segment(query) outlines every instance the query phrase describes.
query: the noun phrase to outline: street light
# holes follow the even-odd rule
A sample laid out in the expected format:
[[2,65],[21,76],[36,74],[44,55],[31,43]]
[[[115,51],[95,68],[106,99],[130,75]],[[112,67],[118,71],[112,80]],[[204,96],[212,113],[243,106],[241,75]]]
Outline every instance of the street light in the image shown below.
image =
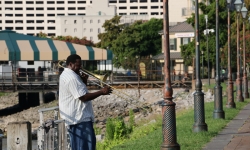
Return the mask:
[[195,70],[196,76],[196,80],[194,98],[194,119],[193,132],[196,132],[207,131],[207,125],[205,122],[204,102],[204,94],[202,91],[202,83],[200,77],[200,48],[199,41],[200,43],[199,34],[199,6],[198,0],[195,0],[195,24],[196,36],[195,34],[196,42],[196,68],[195,66],[196,72]]
[[214,119],[218,119],[222,118],[223,119],[225,118],[225,114],[223,110],[222,92],[222,88],[220,78],[220,55],[219,38],[219,4],[218,0],[216,0],[216,79],[215,77],[216,84],[214,88],[214,106],[213,117]]
[[236,108],[235,102],[234,101],[234,97],[233,88],[234,88],[233,84],[234,84],[232,80],[232,76],[231,59],[231,34],[230,30],[231,32],[230,26],[231,28],[230,18],[230,14],[231,0],[227,0],[228,6],[228,84],[227,91],[228,89],[227,94],[228,94],[227,97],[227,102],[226,107],[229,108]]
[[161,146],[161,150],[180,150],[180,146],[177,142],[176,125],[176,121],[175,104],[172,99],[173,90],[171,86],[170,71],[170,57],[169,36],[169,11],[168,0],[163,0],[163,41],[164,61],[164,80],[163,95],[164,99],[162,103],[161,102],[162,110],[162,127],[163,141]]
[[235,6],[235,8],[237,12],[237,77],[236,81],[237,89],[237,101],[242,102],[244,101],[242,94],[242,83],[241,74],[240,59],[240,39],[239,41],[240,36],[239,33],[240,35],[239,28],[239,14],[241,10],[242,4],[241,0],[236,0],[234,4]]
[[243,9],[242,7],[241,12],[243,20],[243,75],[244,91],[244,98],[249,98],[248,85],[247,75],[246,68],[246,50],[245,35],[245,21],[247,14],[248,11],[246,7],[245,8],[245,3],[243,3]]
[[208,65],[207,63],[208,67],[208,83],[210,86],[210,61],[209,63],[210,59],[209,57],[208,42],[208,36],[209,32],[214,32],[214,29],[208,29],[208,17],[209,16],[205,15],[206,26],[206,30],[204,30],[204,34],[206,35],[207,45],[207,57]]
[[140,57],[137,55],[136,54],[137,64],[136,62],[137,70],[138,84],[138,98],[140,98],[140,77],[141,73],[139,65]]
[[150,53],[150,59],[151,71],[149,72],[150,74],[150,80],[152,80],[152,73],[153,75],[152,66],[152,55]]

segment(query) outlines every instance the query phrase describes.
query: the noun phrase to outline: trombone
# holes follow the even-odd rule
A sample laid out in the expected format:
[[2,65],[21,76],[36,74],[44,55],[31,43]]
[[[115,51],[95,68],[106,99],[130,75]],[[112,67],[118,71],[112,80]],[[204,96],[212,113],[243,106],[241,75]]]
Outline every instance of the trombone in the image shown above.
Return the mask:
[[[114,90],[116,90],[125,95],[126,95],[127,98],[124,98],[126,97],[119,95],[121,94],[113,93],[113,94],[117,95],[117,96],[122,98],[126,100],[130,100],[130,102],[133,100],[137,100],[135,99],[129,95],[124,92],[121,92],[123,91],[117,89],[106,83],[106,81],[108,77],[108,75],[107,74],[103,75],[99,75],[92,73],[85,69],[82,68],[79,70],[80,74],[85,74],[89,76],[90,77],[97,79],[100,83],[96,82],[97,81],[89,80],[89,81],[98,86],[103,87],[103,85],[109,86],[113,91],[113,92],[117,92]],[[58,66],[62,68],[66,68],[63,65],[67,64],[64,62],[67,60],[62,60],[58,62]]]

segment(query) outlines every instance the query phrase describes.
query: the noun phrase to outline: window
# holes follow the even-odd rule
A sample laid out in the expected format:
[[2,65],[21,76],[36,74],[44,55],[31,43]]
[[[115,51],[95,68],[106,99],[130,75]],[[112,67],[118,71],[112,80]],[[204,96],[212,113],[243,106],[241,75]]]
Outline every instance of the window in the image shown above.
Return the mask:
[[91,42],[93,39],[92,35],[90,38]]
[[57,1],[57,4],[64,4],[64,1]]
[[75,16],[77,14],[71,13],[69,13],[68,16]]
[[23,30],[23,27],[15,27],[15,30]]
[[94,30],[91,28],[90,31],[91,32]]
[[34,8],[32,7],[27,7],[26,10],[34,10]]
[[98,24],[99,23],[102,21],[98,20]]
[[83,23],[86,23],[86,20],[83,20]]
[[57,10],[64,10],[64,7],[57,7]]
[[78,7],[78,10],[85,10],[85,7]]
[[6,7],[5,10],[13,10],[13,8],[11,7]]
[[78,1],[78,4],[86,4],[86,1]]
[[75,4],[75,1],[68,1],[68,4]]
[[16,17],[23,17],[23,14],[15,14]]
[[34,23],[34,20],[26,20],[26,23]]
[[147,9],[147,6],[140,6],[140,9]]
[[98,27],[98,33],[102,32],[101,31],[100,27],[99,29]]
[[74,28],[74,32],[77,32],[77,30],[78,29]]
[[43,1],[36,1],[36,4],[43,4]]
[[15,4],[22,4],[22,1],[15,1]]
[[36,27],[37,30],[44,30],[44,27]]
[[55,23],[55,20],[48,20],[47,23]]
[[48,7],[47,10],[55,10],[55,8],[53,7]]
[[67,24],[67,20],[64,20],[64,24]]
[[5,27],[6,30],[13,30],[13,27]]
[[68,10],[76,10],[76,8],[74,7],[68,7]]
[[77,20],[74,20],[74,24],[77,24]]
[[65,16],[65,14],[57,14],[57,16]]
[[151,9],[158,9],[158,6],[151,6]]
[[36,14],[37,17],[43,17],[45,15],[43,14]]
[[34,65],[34,61],[27,61],[27,65]]
[[47,4],[55,4],[55,2],[53,1],[47,1]]
[[26,1],[26,4],[34,4],[34,2],[32,1]]
[[119,9],[127,9],[127,7],[119,7]]
[[79,16],[85,16],[85,13],[78,13]]
[[35,15],[33,14],[26,14],[27,17],[33,17]]
[[83,32],[86,32],[86,28],[84,28]]
[[16,7],[15,10],[23,10],[23,8],[21,7]]
[[34,27],[27,27],[27,30],[34,30]]
[[65,28],[64,30],[65,34],[67,32],[67,28]]
[[170,50],[177,50],[176,39],[175,37],[174,39],[170,39],[169,43],[170,41]]
[[12,1],[5,1],[5,4],[12,4]]
[[23,20],[16,20],[15,23],[18,24],[19,23],[23,23]]
[[93,23],[93,20],[90,20],[90,23]]
[[48,18],[49,17],[55,16],[55,14],[47,14]]
[[181,45],[185,45],[189,43],[190,42],[190,38],[184,37],[185,38],[181,38]]
[[37,7],[36,10],[44,10],[44,8],[42,7]]
[[51,30],[55,30],[55,27],[49,27],[46,29]]
[[13,20],[5,20],[5,23],[13,23]]
[[36,20],[36,23],[44,23],[44,20]]
[[138,7],[136,6],[131,6],[130,9],[138,9]]

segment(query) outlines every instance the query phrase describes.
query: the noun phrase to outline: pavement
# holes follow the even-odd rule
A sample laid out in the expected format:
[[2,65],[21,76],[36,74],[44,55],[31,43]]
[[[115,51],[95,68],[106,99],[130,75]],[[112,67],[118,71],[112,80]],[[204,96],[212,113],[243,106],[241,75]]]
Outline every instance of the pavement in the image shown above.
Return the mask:
[[204,146],[203,150],[250,150],[250,102],[248,105],[243,108],[240,112],[234,119],[230,121],[228,125],[215,137],[208,143]]

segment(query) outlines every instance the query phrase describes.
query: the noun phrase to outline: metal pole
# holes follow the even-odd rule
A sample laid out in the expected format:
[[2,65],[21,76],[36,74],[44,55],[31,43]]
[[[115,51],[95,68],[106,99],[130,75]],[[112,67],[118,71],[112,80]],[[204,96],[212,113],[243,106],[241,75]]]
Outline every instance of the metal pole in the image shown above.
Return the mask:
[[243,75],[244,90],[244,98],[249,98],[248,86],[248,82],[246,68],[246,50],[245,35],[245,19],[243,19],[243,70],[244,68],[243,73],[244,77]]
[[208,43],[208,24],[207,26],[208,21],[208,17],[206,14],[206,33],[207,47],[207,53],[208,61],[207,59],[208,63],[208,83],[210,86],[210,65],[209,62],[210,64],[209,59],[210,59],[209,56]]
[[220,56],[219,39],[219,3],[218,1],[220,0],[216,0],[216,79],[215,77],[216,84],[214,88],[214,105],[213,118],[217,119],[221,118],[223,119],[225,118],[225,114],[223,110],[222,92],[222,87],[220,81]]
[[203,50],[202,52],[202,79],[204,79],[204,70],[203,59],[204,55],[203,54]]
[[231,26],[230,19],[230,5],[229,3],[228,10],[228,80],[227,95],[228,93],[227,98],[227,102],[226,107],[229,108],[236,108],[235,102],[234,101],[234,97],[233,88],[234,88],[233,84],[234,84],[232,80],[232,76],[231,59],[231,34],[230,29],[231,31],[230,26]]
[[196,79],[195,90],[196,90],[194,94],[194,119],[193,132],[196,132],[207,131],[207,125],[205,122],[204,102],[204,94],[202,91],[202,83],[200,77],[200,54],[199,35],[199,5],[198,0],[195,0],[195,22],[196,36],[195,34],[196,40]]
[[240,35],[239,30],[239,12],[237,12],[237,77],[236,81],[237,87],[237,101],[241,102],[245,102],[244,101],[242,94],[242,82],[241,75],[240,60],[240,41],[239,39],[240,37],[239,33]]
[[170,71],[170,58],[169,37],[169,17],[168,12],[169,14],[168,7],[168,0],[163,0],[163,34],[164,38],[163,42],[164,44],[163,48],[164,52],[164,80],[163,95],[164,99],[162,103],[161,102],[162,110],[162,118],[163,116],[162,127],[163,141],[161,146],[161,150],[180,150],[180,146],[177,142],[176,125],[175,103],[172,101],[173,97],[172,98],[173,91],[171,86]]

